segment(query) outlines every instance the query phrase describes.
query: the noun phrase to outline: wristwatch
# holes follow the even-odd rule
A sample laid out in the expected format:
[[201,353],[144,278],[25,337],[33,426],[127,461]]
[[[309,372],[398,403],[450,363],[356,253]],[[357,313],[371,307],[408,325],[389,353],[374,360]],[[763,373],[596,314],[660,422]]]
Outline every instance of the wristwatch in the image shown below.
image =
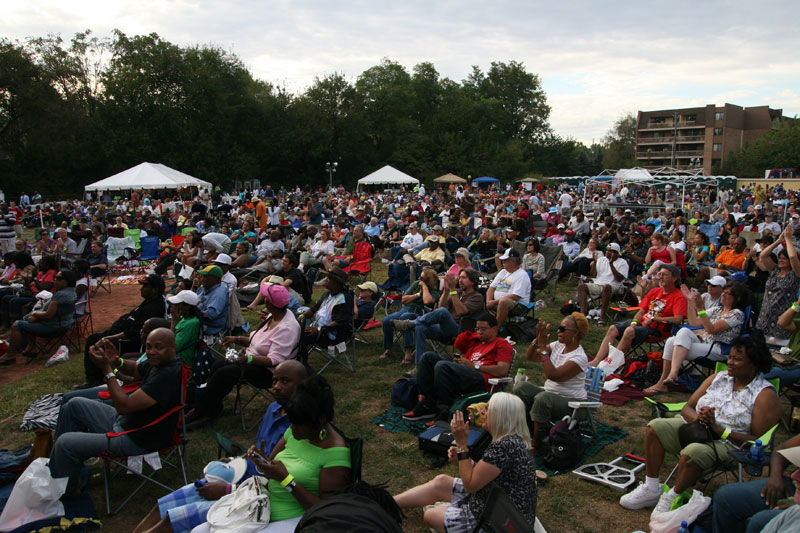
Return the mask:
[[105,379],[107,382],[112,379],[115,379],[116,375],[112,372],[109,373],[105,375]]
[[284,487],[289,493],[292,493],[295,488],[297,484],[296,480],[293,479],[293,480]]

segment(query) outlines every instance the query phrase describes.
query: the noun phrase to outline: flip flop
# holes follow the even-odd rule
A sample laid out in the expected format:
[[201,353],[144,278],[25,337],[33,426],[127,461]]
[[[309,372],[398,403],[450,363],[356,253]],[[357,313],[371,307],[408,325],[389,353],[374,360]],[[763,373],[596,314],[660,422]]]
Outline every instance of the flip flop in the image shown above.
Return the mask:
[[401,362],[401,366],[407,367],[412,365],[413,363],[413,359],[409,359],[403,358],[403,360]]
[[379,359],[382,360],[388,359],[391,356],[390,353],[385,352],[379,356]]
[[671,386],[677,386],[680,384],[678,380],[676,379],[674,380],[672,379],[668,379],[661,383],[664,383],[662,384],[668,387]]
[[650,396],[655,396],[661,394],[665,394],[669,392],[668,390],[664,390],[656,389],[652,387],[643,390],[643,394],[644,393]]

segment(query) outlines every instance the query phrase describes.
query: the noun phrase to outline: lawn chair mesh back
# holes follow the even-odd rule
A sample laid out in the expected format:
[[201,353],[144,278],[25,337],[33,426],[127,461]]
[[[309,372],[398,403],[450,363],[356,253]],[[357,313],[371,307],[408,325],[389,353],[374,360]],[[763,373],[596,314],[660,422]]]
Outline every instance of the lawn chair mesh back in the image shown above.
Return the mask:
[[480,519],[473,533],[479,533],[482,531],[486,531],[494,533],[535,533],[534,525],[530,524],[523,514],[515,505],[508,495],[496,484],[493,483],[489,492],[483,514]]
[[147,236],[140,239],[141,250],[140,259],[143,260],[151,260],[158,259],[159,255],[159,245],[160,239],[156,236]]
[[546,287],[542,292],[549,295],[554,302],[556,296],[555,289],[558,278],[558,273],[561,267],[562,262],[563,246],[559,245],[557,246],[542,246],[541,251],[545,258],[545,273]]
[[[719,346],[721,354],[727,357],[730,353],[731,348],[731,344],[720,341],[715,341],[710,345],[708,353],[704,356],[691,360],[687,359],[684,363],[683,370],[689,372],[696,372],[705,378],[711,375],[712,371],[716,373],[717,363],[719,362],[710,358],[714,346]],[[747,306],[744,311],[744,320],[736,337],[742,336],[748,332],[752,311],[752,306]],[[693,327],[691,329],[700,329]]]
[[572,418],[576,419],[581,415],[585,414],[587,419],[590,423],[594,437],[598,437],[598,433],[594,419],[593,412],[602,405],[600,399],[603,388],[605,377],[602,369],[593,366],[589,366],[585,380],[585,388],[587,392],[587,396],[586,400],[569,402],[568,406],[573,409]]
[[496,391],[503,391],[505,386],[513,383],[513,377],[516,370],[517,358],[517,352],[515,347],[512,352],[512,358],[508,374],[502,378],[489,378],[490,390],[487,392],[483,391],[465,394],[455,400],[450,408],[450,415],[460,410],[466,414],[467,407],[472,404],[488,401],[492,394]]
[[135,244],[135,248],[138,249],[142,246],[140,244],[141,234],[141,230],[137,229],[128,229],[124,231],[124,236],[132,239]]

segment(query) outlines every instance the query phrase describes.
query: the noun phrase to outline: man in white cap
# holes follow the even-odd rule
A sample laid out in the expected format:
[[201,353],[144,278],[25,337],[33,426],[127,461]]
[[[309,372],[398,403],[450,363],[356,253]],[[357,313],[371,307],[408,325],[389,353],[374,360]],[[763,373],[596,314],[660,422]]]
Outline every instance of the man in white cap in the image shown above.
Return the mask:
[[721,296],[727,281],[724,277],[717,275],[706,281],[707,288],[707,292],[702,295],[704,303],[704,308],[708,310],[713,307],[721,305]]
[[227,287],[229,297],[235,291],[238,285],[238,281],[234,275],[230,271],[232,259],[228,254],[221,253],[211,262],[220,267],[223,272],[223,276],[221,282]]
[[527,306],[530,300],[531,286],[530,278],[525,270],[521,268],[521,256],[515,248],[508,248],[500,258],[503,268],[493,280],[486,294],[486,309],[492,311],[496,311],[498,327],[502,328],[508,316],[520,315],[527,312]]
[[565,241],[567,237],[566,232],[566,226],[562,223],[557,224],[557,233],[549,237],[551,244],[556,246],[561,244]]
[[783,473],[790,464],[800,467],[800,435],[796,435],[779,446],[771,456],[769,477],[743,483],[730,483],[718,489],[713,498],[713,531],[729,533],[760,532],[764,531],[777,532],[800,531],[800,500],[800,469],[795,470],[790,479]]
[[357,286],[358,292],[358,297],[354,299],[354,318],[357,325],[370,319],[374,316],[376,303],[374,299],[378,291],[377,285],[373,281],[368,281]]
[[590,263],[590,270],[593,281],[587,283],[579,282],[578,289],[578,300],[581,312],[585,315],[587,314],[587,295],[595,299],[601,297],[601,310],[598,322],[598,326],[606,326],[604,319],[612,296],[619,293],[623,288],[622,283],[628,276],[629,269],[627,261],[621,257],[619,243],[610,243],[606,249],[605,255],[598,258]]

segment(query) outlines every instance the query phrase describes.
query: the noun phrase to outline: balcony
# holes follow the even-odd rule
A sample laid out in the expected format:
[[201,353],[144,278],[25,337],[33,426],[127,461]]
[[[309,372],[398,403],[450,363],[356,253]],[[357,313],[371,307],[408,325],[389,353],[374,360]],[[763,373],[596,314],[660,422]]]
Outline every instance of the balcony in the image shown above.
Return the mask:
[[676,137],[672,136],[658,137],[646,137],[638,139],[637,144],[642,145],[646,145],[667,144],[671,145],[674,138],[676,143],[693,143],[704,142],[705,137],[701,135],[699,136],[680,136]]
[[[670,150],[665,151],[661,150],[654,150],[650,151],[640,151],[636,152],[637,159],[669,159],[673,156],[673,152]],[[675,157],[680,157],[682,158],[699,156],[703,156],[703,150],[683,150],[674,152]]]
[[657,122],[651,121],[641,127],[640,130],[659,130],[681,128],[687,128],[696,127],[696,121],[680,121],[676,124],[671,121],[669,122]]

